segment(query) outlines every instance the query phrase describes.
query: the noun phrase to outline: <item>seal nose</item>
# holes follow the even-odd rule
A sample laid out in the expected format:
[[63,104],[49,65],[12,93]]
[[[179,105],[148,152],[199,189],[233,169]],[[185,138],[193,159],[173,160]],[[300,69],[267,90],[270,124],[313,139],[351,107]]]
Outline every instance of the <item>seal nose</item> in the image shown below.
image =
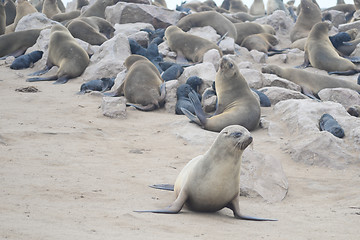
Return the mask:
[[244,150],[247,146],[251,144],[253,140],[254,139],[250,136],[247,140],[243,141],[243,143],[241,145],[241,149]]

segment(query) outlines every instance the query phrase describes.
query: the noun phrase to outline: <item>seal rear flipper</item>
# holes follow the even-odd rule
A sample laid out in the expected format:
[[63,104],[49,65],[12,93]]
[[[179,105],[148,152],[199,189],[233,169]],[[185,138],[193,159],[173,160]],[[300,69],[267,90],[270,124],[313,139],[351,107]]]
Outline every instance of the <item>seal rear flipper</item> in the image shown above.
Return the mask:
[[38,77],[34,78],[29,78],[25,81],[30,82],[45,81],[53,81],[58,79],[58,76],[56,75],[52,76],[43,78]]
[[68,82],[69,78],[68,76],[62,76],[58,78],[53,84],[64,84]]
[[249,216],[243,215],[240,213],[239,200],[239,196],[236,196],[232,201],[228,203],[226,207],[232,210],[234,214],[234,217],[238,219],[254,221],[278,221],[275,219],[271,219],[261,218]]
[[315,96],[311,90],[307,88],[303,87],[302,86],[302,90],[303,94],[307,96],[312,99],[316,100],[320,102],[320,99],[316,96]]
[[349,60],[353,63],[360,63],[360,57],[344,57],[344,58]]
[[145,111],[149,111],[153,110],[157,108],[155,104],[153,103],[149,104],[145,106],[136,104],[128,103],[126,103],[126,106],[132,106],[139,110]]
[[201,123],[198,118],[189,111],[188,110],[184,108],[180,108],[184,115],[188,117],[192,122],[194,122],[200,126],[202,126]]
[[272,49],[268,50],[271,51],[267,53],[268,56],[272,56],[277,54],[281,54],[285,52],[285,51],[289,49],[290,48],[287,48],[283,49],[279,49],[281,50],[276,49]]
[[360,70],[352,69],[354,70],[342,71],[338,71],[328,72],[329,75],[335,74],[339,75],[343,75],[348,76],[353,75],[360,72],[358,71]]
[[196,115],[200,122],[202,126],[204,126],[206,121],[206,116],[202,108],[201,102],[200,101],[198,97],[196,92],[193,89],[188,95],[189,98],[193,104],[195,112]]
[[44,68],[40,70],[30,74],[27,75],[29,76],[38,76],[46,73],[52,68],[48,66],[45,66]]
[[150,185],[149,187],[157,189],[170,191],[174,191],[174,185],[172,184],[153,184],[155,185]]

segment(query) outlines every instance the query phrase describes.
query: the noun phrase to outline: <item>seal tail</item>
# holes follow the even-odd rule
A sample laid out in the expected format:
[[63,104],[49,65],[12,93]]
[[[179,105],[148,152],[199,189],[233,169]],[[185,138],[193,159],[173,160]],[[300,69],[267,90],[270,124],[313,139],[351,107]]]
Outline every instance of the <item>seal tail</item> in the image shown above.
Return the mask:
[[174,185],[172,184],[153,184],[155,185],[150,185],[149,187],[157,189],[170,191],[174,191]]
[[153,103],[149,104],[145,106],[139,105],[138,104],[126,103],[126,106],[132,106],[139,110],[146,111],[150,111],[156,109],[156,105]]

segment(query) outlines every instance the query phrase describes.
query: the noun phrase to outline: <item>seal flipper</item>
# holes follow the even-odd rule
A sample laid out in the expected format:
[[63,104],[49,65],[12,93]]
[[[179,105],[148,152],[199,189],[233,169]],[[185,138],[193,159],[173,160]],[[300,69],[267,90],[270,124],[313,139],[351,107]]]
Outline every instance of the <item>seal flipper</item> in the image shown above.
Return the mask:
[[358,71],[360,70],[352,69],[354,70],[342,71],[338,71],[328,72],[329,75],[335,74],[339,75],[343,75],[348,76],[353,75],[360,72]]
[[53,76],[41,78],[39,77],[31,78],[29,78],[25,81],[30,82],[45,81],[51,81],[58,80],[58,76],[56,75]]
[[155,104],[153,103],[149,104],[145,106],[139,105],[138,104],[126,103],[126,106],[132,106],[139,110],[145,111],[149,111],[153,110],[157,108]]
[[172,184],[153,184],[155,185],[150,185],[149,187],[157,189],[170,191],[174,191],[174,185]]
[[200,126],[202,126],[198,118],[189,111],[188,110],[184,108],[180,108],[184,115],[188,117],[192,122],[194,122]]
[[182,189],[179,194],[175,201],[172,204],[166,208],[157,210],[145,210],[133,211],[136,212],[146,212],[157,213],[172,214],[176,214],[180,212],[186,201],[188,196],[183,189]]
[[27,76],[37,76],[47,73],[51,68],[51,67],[46,65],[44,68],[38,71],[32,73]]
[[278,221],[275,219],[270,219],[260,218],[248,216],[242,215],[240,212],[239,201],[239,197],[237,196],[229,203],[228,204],[226,207],[230,208],[233,212],[234,213],[234,217],[238,219],[254,221]]
[[360,63],[360,57],[344,57],[344,58],[349,60],[353,63]]
[[196,92],[193,89],[188,95],[189,98],[193,104],[195,112],[196,115],[200,122],[202,126],[204,126],[206,122],[206,116],[202,108],[201,102],[200,101],[198,97]]

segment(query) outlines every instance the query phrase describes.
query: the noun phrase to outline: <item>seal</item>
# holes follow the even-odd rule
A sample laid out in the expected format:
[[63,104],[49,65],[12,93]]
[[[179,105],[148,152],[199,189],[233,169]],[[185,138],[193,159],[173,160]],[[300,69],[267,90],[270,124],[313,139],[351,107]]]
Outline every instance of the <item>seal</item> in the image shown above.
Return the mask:
[[241,0],[224,0],[222,3],[221,8],[222,8],[229,11],[230,13],[243,12],[248,12],[248,9],[246,5],[245,6]]
[[320,8],[310,0],[301,0],[301,10],[296,22],[293,28],[291,29],[290,34],[290,39],[292,43],[299,39],[307,37],[312,27],[317,23],[322,21],[322,17]]
[[169,26],[165,32],[165,37],[169,46],[172,51],[175,51],[178,55],[182,55],[193,62],[202,62],[204,54],[211,49],[216,49],[219,53],[222,57],[222,52],[220,48],[214,43],[210,41],[205,39],[182,31],[179,27],[175,26]]
[[263,73],[275,74],[278,76],[286,79],[297,84],[302,87],[302,92],[308,96],[312,98],[316,97],[319,91],[326,88],[348,88],[356,91],[360,93],[360,85],[349,81],[330,76],[326,75],[318,74],[306,71],[302,69],[290,68],[284,68],[274,65],[268,65],[262,68]]
[[8,56],[9,55],[17,57],[18,56],[22,55],[26,50],[28,48],[34,45],[36,42],[40,34],[41,30],[42,29],[31,29],[33,30],[28,30],[15,32],[6,34],[0,36],[0,57]]
[[278,10],[282,10],[288,15],[289,15],[289,11],[288,10],[285,6],[283,2],[283,0],[268,0],[267,3],[267,15],[271,15],[274,11]]
[[21,18],[29,14],[37,12],[37,10],[26,0],[19,0],[17,1],[16,12],[16,16],[13,23],[7,26],[6,29],[5,33],[9,33],[14,32],[17,25]]
[[219,132],[226,127],[234,124],[243,126],[250,131],[255,129],[259,123],[261,110],[259,102],[249,87],[246,81],[239,71],[239,70],[235,62],[225,55],[221,60],[219,69],[216,75],[215,82],[218,103],[216,111],[211,117],[207,118],[195,93],[193,92],[188,94],[194,105],[196,116],[190,113],[186,109],[182,110],[187,117],[207,130]]
[[347,109],[347,112],[352,116],[356,117],[360,117],[360,105],[354,105],[350,107]]
[[125,96],[128,102],[130,102],[126,104],[132,106],[140,110],[147,111],[153,110],[160,107],[164,102],[166,93],[165,90],[165,85],[157,69],[152,62],[151,62],[145,57],[138,55],[133,54],[126,59],[124,63],[128,71],[123,83],[120,86],[115,92],[110,94],[110,96]]
[[167,7],[167,5],[165,0],[154,0],[153,3],[153,5],[160,7],[168,8]]
[[252,143],[253,139],[249,131],[243,127],[238,125],[232,125],[223,129],[219,134],[211,146],[204,155],[197,156],[187,163],[176,178],[174,189],[176,199],[171,205],[166,208],[158,210],[136,211],[137,212],[146,212],[175,214],[180,212],[185,204],[190,210],[200,212],[215,212],[227,207],[232,210],[235,218],[239,219],[259,221],[277,221],[273,219],[267,219],[245,216],[240,213],[239,201],[240,187],[240,181],[241,159],[243,151]]
[[52,17],[52,20],[59,22],[63,22],[66,21],[71,20],[80,16],[80,11],[78,10],[74,10],[76,11],[65,12],[67,13],[61,13],[57,14]]
[[6,25],[6,13],[4,4],[1,1],[0,3],[0,35],[3,35],[5,33]]
[[77,8],[77,10],[81,10],[82,7],[89,5],[89,1],[87,0],[77,0],[76,10]]
[[215,11],[207,11],[205,12],[193,13],[182,18],[178,21],[176,25],[184,31],[186,32],[190,30],[191,28],[196,27],[200,27],[209,26],[213,27],[218,34],[222,36],[227,32],[227,36],[236,39],[237,35],[237,33],[234,24],[228,19],[221,14]]
[[173,65],[165,70],[161,75],[162,78],[165,82],[171,80],[175,80],[183,73],[184,69],[181,65],[177,64],[173,64]]
[[79,94],[84,94],[91,91],[97,91],[104,92],[109,90],[113,87],[115,78],[103,78],[99,79],[91,80],[87,82],[82,84],[80,88],[80,92],[77,93]]
[[7,26],[13,23],[16,16],[16,8],[15,3],[11,0],[6,0],[4,7],[5,5],[6,19],[6,26]]
[[23,69],[31,67],[34,63],[41,59],[43,54],[43,51],[34,51],[28,54],[22,55],[16,58],[10,66],[10,68],[16,70]]
[[331,74],[335,73],[337,74],[350,75],[354,74],[358,72],[355,65],[349,60],[339,56],[338,52],[336,50],[333,46],[328,36],[328,32],[332,24],[328,22],[321,22],[316,24],[315,24],[310,32],[305,45],[304,63],[302,66],[307,66],[310,64],[314,67],[323,70],[327,71]]
[[28,78],[27,81],[29,82],[42,81],[49,81],[56,80],[55,84],[61,84],[65,83],[70,79],[75,78],[81,75],[89,64],[89,57],[87,53],[76,41],[66,27],[58,24],[52,26],[51,31],[49,45],[48,56],[45,68],[42,70],[34,73],[31,75],[39,75],[43,74],[47,72],[54,66],[58,66],[59,68],[56,74],[52,76],[43,78]]
[[344,131],[337,121],[329,114],[326,113],[322,115],[319,121],[319,126],[321,131],[327,131],[329,132],[336,137],[341,138],[342,138],[345,136]]
[[107,6],[110,6],[115,4],[119,1],[117,0],[98,0],[93,4],[80,15],[83,17],[88,17],[95,16],[100,17],[104,19],[106,19],[105,14],[105,10]]
[[61,12],[57,4],[57,1],[59,0],[44,0],[42,9],[42,13],[45,14],[48,18],[52,19],[53,16],[57,14],[61,13]]
[[246,48],[250,51],[252,50],[256,50],[260,52],[268,53],[268,51],[273,51],[278,53],[282,53],[284,51],[282,50],[276,50],[274,46],[278,44],[279,40],[274,35],[266,33],[263,33],[259,34],[253,34],[249,36],[246,37],[242,42],[241,46]]
[[237,38],[236,36],[235,42],[236,44],[241,45],[243,40],[247,37],[254,34],[264,33],[268,33],[274,35],[275,35],[276,32],[275,31],[270,25],[261,25],[257,23],[249,22],[245,22],[243,23],[235,23],[234,25],[236,29],[237,33]]
[[177,101],[175,107],[175,114],[179,115],[183,115],[184,114],[181,109],[182,108],[186,109],[193,114],[195,114],[194,106],[188,96],[188,94],[192,91],[192,87],[190,85],[186,84],[181,84],[177,89],[176,94],[177,97]]
[[254,1],[251,6],[249,10],[249,13],[254,16],[264,16],[266,13],[264,4],[263,0],[254,0]]

